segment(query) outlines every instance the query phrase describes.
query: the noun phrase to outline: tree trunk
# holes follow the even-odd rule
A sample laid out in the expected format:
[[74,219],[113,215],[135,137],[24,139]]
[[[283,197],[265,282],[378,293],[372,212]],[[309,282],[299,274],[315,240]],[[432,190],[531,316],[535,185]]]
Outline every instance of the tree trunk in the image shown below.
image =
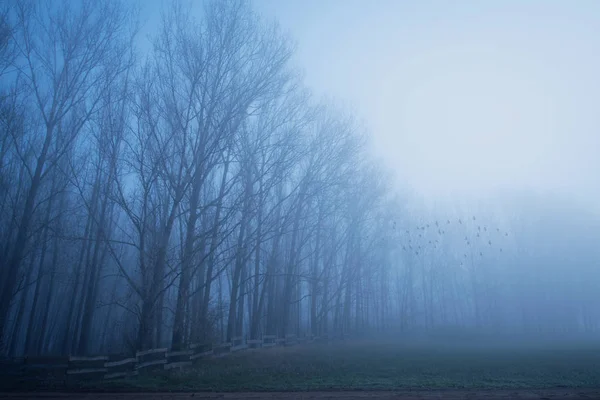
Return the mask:
[[294,283],[296,280],[295,272],[297,267],[297,245],[299,230],[300,218],[302,214],[304,197],[304,186],[300,190],[292,231],[292,235],[290,247],[290,255],[287,266],[284,282],[284,286],[282,310],[280,331],[283,338],[288,332],[288,328],[290,321],[290,311],[292,303],[292,296],[294,292]]
[[236,331],[236,313],[238,301],[238,293],[240,285],[240,280],[244,266],[244,260],[246,255],[245,250],[246,237],[245,237],[248,221],[248,217],[250,201],[250,195],[247,187],[246,193],[238,237],[237,246],[237,251],[231,288],[227,327],[227,334],[226,339],[229,343],[234,336]]
[[[40,335],[38,339],[37,353],[41,355],[45,348],[48,320],[50,312],[50,308],[54,296],[56,272],[58,267],[58,259],[60,248],[59,238],[57,236],[54,241],[50,275],[50,281],[48,289],[48,294],[45,301],[45,304],[40,331]],[[58,211],[59,214],[56,221],[56,231],[59,235],[62,231],[62,214],[65,208],[66,199],[66,195],[63,191],[60,196]]]
[[21,327],[29,293],[29,289],[32,283],[31,280],[33,273],[35,261],[35,258],[32,254],[28,268],[25,282],[25,286],[22,290],[20,298],[19,305],[16,316],[16,320],[13,328],[13,332],[11,337],[9,349],[9,355],[12,357],[16,356],[17,352],[17,348],[19,343],[19,339],[21,335]]
[[311,294],[310,301],[310,331],[313,336],[318,336],[317,307],[318,296],[319,276],[319,270],[321,239],[321,226],[323,218],[323,209],[322,205],[319,209],[315,242],[315,248],[311,265],[311,275],[310,290]]
[[50,123],[46,125],[46,136],[39,156],[36,163],[36,167],[32,179],[26,198],[22,216],[19,223],[13,250],[8,263],[5,268],[6,272],[4,281],[1,287],[0,294],[0,349],[4,348],[3,343],[3,339],[6,333],[6,323],[17,282],[18,274],[27,243],[27,239],[29,235],[29,231],[38,192],[41,186],[42,174],[46,161],[48,151],[53,138],[54,124]]
[[[211,244],[208,259],[208,264],[204,292],[204,297],[201,310],[201,319],[202,323],[207,323],[208,319],[208,312],[211,290],[211,285],[214,278],[213,273],[216,256],[215,255],[219,241],[218,239],[220,220],[220,215],[222,210],[227,180],[227,176],[229,167],[229,159],[227,155],[225,163],[219,191],[214,219],[212,227],[211,238]],[[204,328],[204,338],[207,338],[208,328],[206,325]]]
[[108,198],[106,195],[102,201],[100,213],[97,223],[97,228],[92,259],[89,269],[90,273],[86,291],[87,295],[84,306],[83,318],[81,325],[81,334],[79,339],[78,354],[82,355],[86,355],[89,350],[92,338],[91,334],[95,312],[97,299],[98,283],[102,266],[100,258],[100,252],[104,242],[109,239],[107,230],[105,226],[107,216]]
[[202,170],[197,166],[189,202],[190,213],[186,228],[184,249],[183,250],[180,281],[174,318],[174,325],[172,335],[172,348],[179,349],[183,346],[184,326],[184,314],[189,298],[189,290],[191,270],[193,261],[194,247],[196,235],[195,229],[198,216],[197,212],[200,192]]

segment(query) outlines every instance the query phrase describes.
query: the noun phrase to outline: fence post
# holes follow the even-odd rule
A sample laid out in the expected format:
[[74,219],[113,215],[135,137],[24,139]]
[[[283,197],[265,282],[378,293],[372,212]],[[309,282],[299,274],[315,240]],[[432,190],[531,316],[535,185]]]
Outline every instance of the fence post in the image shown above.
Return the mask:
[[223,343],[214,347],[213,350],[214,354],[212,355],[215,357],[222,357],[226,355],[231,352],[232,344],[230,343]]
[[164,365],[164,369],[168,370],[176,368],[183,368],[191,365],[192,363],[190,358],[193,354],[193,350],[180,350],[182,351],[167,352],[166,355],[167,360],[167,364]]
[[251,348],[259,348],[263,346],[263,339],[251,339],[246,341],[247,345]]
[[274,335],[266,335],[264,336],[263,337],[263,342],[262,346],[265,347],[272,347],[276,345],[276,336]]
[[284,340],[284,346],[292,346],[296,344],[297,344],[297,338],[295,334],[287,334]]
[[136,370],[142,373],[153,370],[160,369],[164,369],[164,366],[167,362],[167,348],[160,348],[158,349],[154,349],[138,352],[136,353],[136,357],[138,361],[136,368]]
[[232,344],[231,351],[233,352],[247,349],[248,347],[249,346],[245,343],[244,342],[244,338],[240,336],[241,337],[237,337],[232,340]]
[[102,380],[108,371],[104,364],[109,360],[107,356],[84,357],[70,356],[68,360],[68,368],[66,372],[68,382],[79,381],[80,379],[93,380]]
[[189,345],[192,352],[192,355],[190,355],[190,359],[192,362],[206,357],[211,356],[214,354],[212,344],[198,344],[200,343]]
[[103,379],[109,380],[113,379],[130,377],[137,376],[139,372],[136,370],[138,359],[137,361],[137,357],[123,358],[116,360],[110,360],[109,356],[109,361],[105,362],[104,366],[107,370],[107,372]]

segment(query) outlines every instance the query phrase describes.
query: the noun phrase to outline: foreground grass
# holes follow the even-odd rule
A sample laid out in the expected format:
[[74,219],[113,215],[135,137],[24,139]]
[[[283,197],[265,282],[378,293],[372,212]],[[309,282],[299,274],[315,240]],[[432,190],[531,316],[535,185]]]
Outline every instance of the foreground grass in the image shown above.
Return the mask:
[[424,343],[355,342],[327,345],[312,345],[243,352],[226,358],[207,360],[191,369],[175,373],[139,377],[133,380],[103,384],[103,389],[200,391],[295,391],[320,390],[460,389],[591,388],[600,386],[600,346],[576,346],[506,345],[502,346],[478,345],[447,345]]

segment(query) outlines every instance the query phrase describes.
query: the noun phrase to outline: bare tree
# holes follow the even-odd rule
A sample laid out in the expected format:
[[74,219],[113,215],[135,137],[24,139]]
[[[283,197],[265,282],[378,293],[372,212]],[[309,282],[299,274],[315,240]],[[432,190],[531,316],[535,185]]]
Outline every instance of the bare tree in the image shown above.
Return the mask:
[[19,220],[9,254],[1,262],[5,277],[0,293],[0,331],[4,332],[7,318],[27,244],[34,212],[40,189],[45,179],[74,144],[86,123],[99,107],[99,102],[110,85],[128,66],[131,41],[127,41],[128,14],[120,3],[111,1],[85,1],[78,8],[69,3],[57,4],[20,1],[15,4],[14,9],[17,29],[11,35],[17,46],[17,57],[13,63],[24,86],[24,95],[31,100],[35,129],[43,131],[43,135],[36,135],[32,145],[36,147],[36,155],[28,172],[28,181],[23,209],[15,217]]
[[[230,340],[239,336],[258,338],[265,334],[340,335],[416,329],[430,331],[459,328],[544,332],[598,332],[600,316],[590,305],[598,298],[595,235],[594,217],[583,215],[576,223],[518,199],[512,205],[518,216],[504,220],[481,209],[476,215],[428,210],[406,193],[395,193],[391,178],[368,151],[368,137],[354,114],[325,101],[314,102],[290,60],[294,49],[288,38],[243,0],[212,0],[204,2],[198,18],[177,0],[164,8],[160,27],[151,39],[152,47],[140,63],[134,55],[135,12],[119,0],[85,1],[81,3],[19,0],[4,3],[0,13],[0,327],[7,355],[58,353],[132,352],[160,345],[183,349],[192,342]],[[578,274],[569,274],[564,265],[584,264]],[[559,301],[544,295],[559,289],[565,294]],[[568,254],[573,248],[582,256],[576,260]],[[550,276],[562,279],[560,289]]]

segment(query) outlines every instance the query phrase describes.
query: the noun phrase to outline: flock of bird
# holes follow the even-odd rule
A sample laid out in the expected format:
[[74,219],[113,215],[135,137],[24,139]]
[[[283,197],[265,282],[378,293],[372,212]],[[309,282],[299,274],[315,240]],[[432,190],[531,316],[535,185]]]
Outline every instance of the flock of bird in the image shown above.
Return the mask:
[[[440,243],[439,237],[447,233],[448,226],[453,225],[449,219],[444,223],[437,220],[432,223],[428,223],[418,226],[411,230],[407,229],[405,230],[407,242],[402,245],[403,251],[412,252],[417,256],[427,247],[437,248]],[[508,232],[501,231],[500,228],[489,228],[485,225],[477,224],[477,218],[473,215],[471,224],[473,238],[469,238],[469,236],[465,236],[464,241],[467,246],[471,246],[472,241],[477,241],[481,244],[482,241],[487,239],[487,246],[492,246],[491,234],[495,229],[496,235],[508,237]],[[457,221],[458,225],[467,226],[466,222],[459,218]],[[394,220],[392,229],[396,230],[396,223]],[[479,251],[479,255],[483,258],[483,251]],[[504,251],[500,246],[499,252]],[[431,234],[436,235],[436,237],[432,237]],[[464,256],[466,259],[467,255],[465,252]]]

